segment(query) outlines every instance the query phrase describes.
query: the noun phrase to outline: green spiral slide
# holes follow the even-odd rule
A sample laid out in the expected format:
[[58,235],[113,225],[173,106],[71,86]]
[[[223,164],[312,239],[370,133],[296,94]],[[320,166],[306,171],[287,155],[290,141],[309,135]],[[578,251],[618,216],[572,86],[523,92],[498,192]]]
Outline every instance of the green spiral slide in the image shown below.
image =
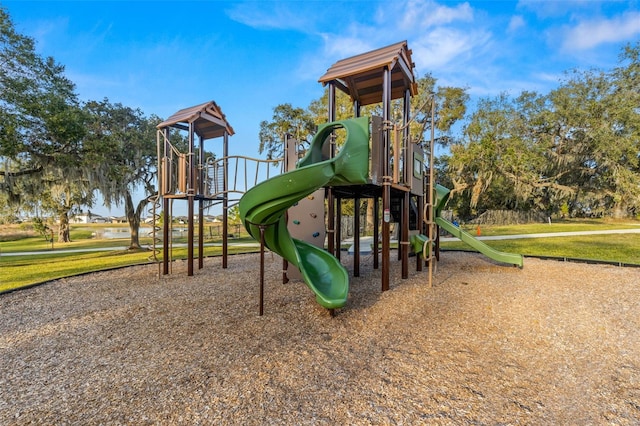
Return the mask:
[[[307,286],[315,293],[317,302],[327,309],[341,308],[346,302],[349,289],[349,278],[346,270],[336,258],[324,249],[291,237],[288,231],[285,216],[287,209],[316,190],[322,187],[366,183],[368,176],[369,152],[369,117],[364,117],[323,124],[319,128],[306,155],[299,161],[295,170],[276,176],[257,185],[245,193],[239,203],[240,216],[245,227],[252,237],[259,241],[262,228],[266,247],[278,254],[299,269]],[[323,158],[322,147],[328,137],[338,128],[344,128],[346,132],[346,140],[336,157],[329,159]]]

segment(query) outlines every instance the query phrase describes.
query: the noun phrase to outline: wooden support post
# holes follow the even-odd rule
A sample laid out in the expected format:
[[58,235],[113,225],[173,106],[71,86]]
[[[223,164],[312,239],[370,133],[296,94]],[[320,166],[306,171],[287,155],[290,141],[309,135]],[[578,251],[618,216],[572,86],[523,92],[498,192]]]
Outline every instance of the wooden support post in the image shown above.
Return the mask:
[[[432,243],[434,238],[436,238],[436,261],[439,261],[439,237],[436,237],[439,233],[437,228],[434,224],[435,218],[435,188],[434,181],[435,177],[434,170],[434,154],[435,132],[435,96],[432,92],[431,99],[431,118],[430,131],[429,178],[428,192],[429,202],[429,225],[430,231],[429,235],[430,241],[430,245],[428,271],[428,283],[430,288],[432,287],[432,283],[434,267],[433,245]],[[434,231],[437,235],[434,236]]]
[[186,165],[187,181],[187,185],[186,189],[188,206],[187,235],[187,264],[188,276],[193,276],[194,245],[194,194],[195,194],[193,166],[194,152],[194,124],[189,122],[188,149],[188,156]]
[[403,198],[400,198],[397,202],[400,210],[398,216],[394,216],[393,218],[396,222],[396,228],[394,233],[396,234],[398,243],[398,247],[396,253],[397,261],[401,261],[402,257],[401,256],[402,252],[401,245],[402,240],[403,218]]
[[335,226],[336,222],[335,213],[335,199],[332,188],[327,188],[326,192],[327,202],[327,236],[328,252],[335,255],[335,245],[336,233]]
[[289,281],[288,275],[287,274],[288,266],[288,262],[287,260],[283,258],[282,267],[283,268],[282,273],[282,282],[283,284],[287,284]]
[[202,197],[205,191],[204,186],[205,179],[203,178],[204,172],[203,166],[204,160],[204,140],[202,136],[199,137],[198,162],[198,166],[196,169],[198,172],[198,177],[195,183],[197,186],[197,190],[196,194],[199,195],[198,206],[198,269],[202,269],[204,264],[204,200]]
[[374,226],[373,231],[373,268],[378,270],[379,266],[379,243],[380,232],[379,234],[380,226],[380,210],[379,212],[380,204],[380,197],[376,194],[373,201],[374,203],[374,207],[373,214],[374,212],[373,222]]
[[402,206],[402,224],[400,242],[399,247],[401,250],[402,276],[403,280],[408,278],[409,237],[409,228],[410,224],[409,215],[409,211],[410,205],[409,200],[410,196],[410,192],[406,191],[404,194]]
[[360,199],[356,197],[354,200],[354,244],[353,246],[354,250],[353,267],[354,273],[354,277],[360,277],[360,270],[359,266],[360,260]]
[[193,268],[194,258],[194,197],[192,193],[187,196],[188,206],[188,215],[189,215],[187,223],[187,241],[187,276],[193,276],[194,272]]
[[226,269],[228,265],[227,263],[228,251],[228,187],[229,183],[228,170],[228,134],[225,130],[223,138],[223,179],[223,199],[222,203],[223,217],[222,254],[222,268]]
[[264,304],[264,280],[265,258],[264,260],[265,242],[264,238],[265,230],[265,226],[261,225],[259,226],[260,236],[260,277],[259,300],[259,315],[262,316],[264,309],[263,310]]
[[170,254],[169,244],[171,236],[170,231],[170,226],[171,218],[169,213],[170,209],[170,201],[167,197],[163,197],[163,262],[163,275],[169,274],[169,270]]
[[200,199],[198,203],[199,204],[198,227],[198,269],[202,269],[204,262],[204,200]]
[[[416,202],[418,211],[417,212],[417,229],[419,234],[423,234],[424,224],[424,196],[417,196]],[[416,253],[416,271],[423,271],[423,260],[420,253]]]
[[389,290],[390,249],[390,188],[391,184],[389,176],[385,176],[384,179],[382,191],[382,206],[383,210],[382,233],[382,267],[381,276],[382,284],[381,288],[383,292]]
[[[330,186],[327,190],[327,204],[328,212],[327,216],[328,248],[328,252],[336,256],[336,251],[340,249],[339,244],[336,250],[335,219],[335,203],[333,190]],[[335,85],[333,82],[328,85],[328,121],[331,122],[335,121],[336,115],[336,98]],[[329,158],[335,158],[335,144],[332,136],[330,137]]]
[[[287,274],[289,263],[285,258],[283,258],[282,263],[282,283],[285,284],[289,282],[289,278]],[[288,212],[285,212],[285,223],[288,223]]]
[[334,225],[335,231],[335,251],[334,255],[339,261],[341,257],[342,224],[342,199],[338,197],[334,197],[336,210],[335,213],[335,227]]
[[383,133],[382,142],[383,146],[382,155],[383,159],[382,163],[383,169],[382,205],[383,211],[382,234],[382,269],[381,271],[382,291],[386,291],[389,289],[390,267],[390,210],[391,188],[390,161],[389,155],[391,140],[390,134],[391,130],[390,122],[391,112],[391,74],[390,70],[387,66],[383,72],[383,92],[382,99],[383,121]]

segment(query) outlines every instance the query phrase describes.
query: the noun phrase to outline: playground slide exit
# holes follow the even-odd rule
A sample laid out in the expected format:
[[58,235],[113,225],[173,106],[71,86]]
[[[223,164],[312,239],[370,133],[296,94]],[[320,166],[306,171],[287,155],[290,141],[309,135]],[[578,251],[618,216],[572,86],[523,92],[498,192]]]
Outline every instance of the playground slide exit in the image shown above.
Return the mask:
[[449,198],[449,189],[441,185],[436,185],[435,193],[436,197],[435,220],[436,224],[477,251],[492,259],[503,263],[512,264],[521,268],[523,267],[523,256],[520,254],[508,253],[497,250],[482,242],[452,223],[441,217],[441,212]]
[[[299,269],[306,284],[315,293],[317,303],[328,309],[341,308],[346,302],[349,289],[349,280],[347,271],[335,257],[322,248],[291,237],[288,231],[285,215],[287,209],[316,190],[325,186],[333,186],[366,183],[368,175],[369,141],[369,117],[358,118],[327,123],[320,126],[305,156],[299,161],[295,170],[276,176],[257,185],[245,193],[239,203],[240,216],[245,227],[252,237],[259,240],[262,229],[266,247],[278,254]],[[344,128],[346,132],[346,141],[336,156],[330,159],[323,158],[322,148],[325,141],[337,128]]]
[[508,253],[497,250],[482,242],[452,223],[441,217],[436,217],[436,224],[477,251],[492,259],[503,263],[512,264],[521,268],[523,267],[523,256],[520,254]]

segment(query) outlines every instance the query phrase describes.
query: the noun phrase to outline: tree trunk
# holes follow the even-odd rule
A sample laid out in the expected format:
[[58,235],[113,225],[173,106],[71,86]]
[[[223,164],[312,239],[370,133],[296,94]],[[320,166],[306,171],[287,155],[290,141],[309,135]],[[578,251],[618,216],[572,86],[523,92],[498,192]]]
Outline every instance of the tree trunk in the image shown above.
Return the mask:
[[58,242],[63,243],[71,242],[70,235],[70,228],[68,215],[66,210],[63,212],[59,213],[59,219]]
[[130,241],[129,250],[142,249],[139,240],[139,231],[141,220],[141,216],[144,209],[148,202],[146,198],[140,201],[134,210],[133,200],[130,192],[127,192],[125,199],[125,213],[129,224],[131,237]]
[[628,211],[623,203],[616,203],[613,208],[612,211],[612,217],[615,219],[623,219],[628,217]]
[[373,227],[378,225],[379,224],[374,224],[374,201],[372,198],[368,199],[367,198],[366,220],[366,224],[365,231],[368,232],[373,232]]
[[128,191],[125,198],[125,212],[130,229],[130,244],[128,248],[130,250],[140,249],[141,247],[139,241],[140,213],[133,207],[133,202],[131,194]]

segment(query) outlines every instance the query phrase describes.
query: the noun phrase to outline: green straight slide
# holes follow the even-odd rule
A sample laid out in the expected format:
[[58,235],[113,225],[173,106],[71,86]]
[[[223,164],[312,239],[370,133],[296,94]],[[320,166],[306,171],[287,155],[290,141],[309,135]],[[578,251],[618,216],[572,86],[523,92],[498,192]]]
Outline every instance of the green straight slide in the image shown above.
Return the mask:
[[519,254],[508,253],[499,251],[482,242],[452,223],[441,217],[436,217],[436,224],[477,251],[490,258],[499,262],[510,264],[523,268],[523,256]]
[[[295,170],[276,176],[257,185],[245,193],[239,203],[240,217],[246,229],[253,238],[260,240],[261,228],[264,233],[264,240],[266,247],[278,254],[299,269],[307,286],[315,293],[317,302],[327,309],[341,308],[346,303],[349,287],[348,273],[339,260],[322,248],[291,237],[288,231],[285,216],[286,210],[321,187],[366,183],[368,176],[369,152],[369,117],[365,117],[323,124],[319,128],[306,155],[299,161]],[[334,130],[343,127],[346,131],[346,140],[336,157],[324,160],[321,147]]]
[[[439,226],[477,251],[492,259],[503,263],[512,264],[522,268],[523,266],[523,256],[519,254],[508,253],[499,251],[482,242],[452,223],[441,217],[441,212],[448,200],[450,192],[449,189],[437,184],[435,190],[435,223]],[[426,241],[427,236],[418,235],[413,237],[412,246],[418,254]]]

